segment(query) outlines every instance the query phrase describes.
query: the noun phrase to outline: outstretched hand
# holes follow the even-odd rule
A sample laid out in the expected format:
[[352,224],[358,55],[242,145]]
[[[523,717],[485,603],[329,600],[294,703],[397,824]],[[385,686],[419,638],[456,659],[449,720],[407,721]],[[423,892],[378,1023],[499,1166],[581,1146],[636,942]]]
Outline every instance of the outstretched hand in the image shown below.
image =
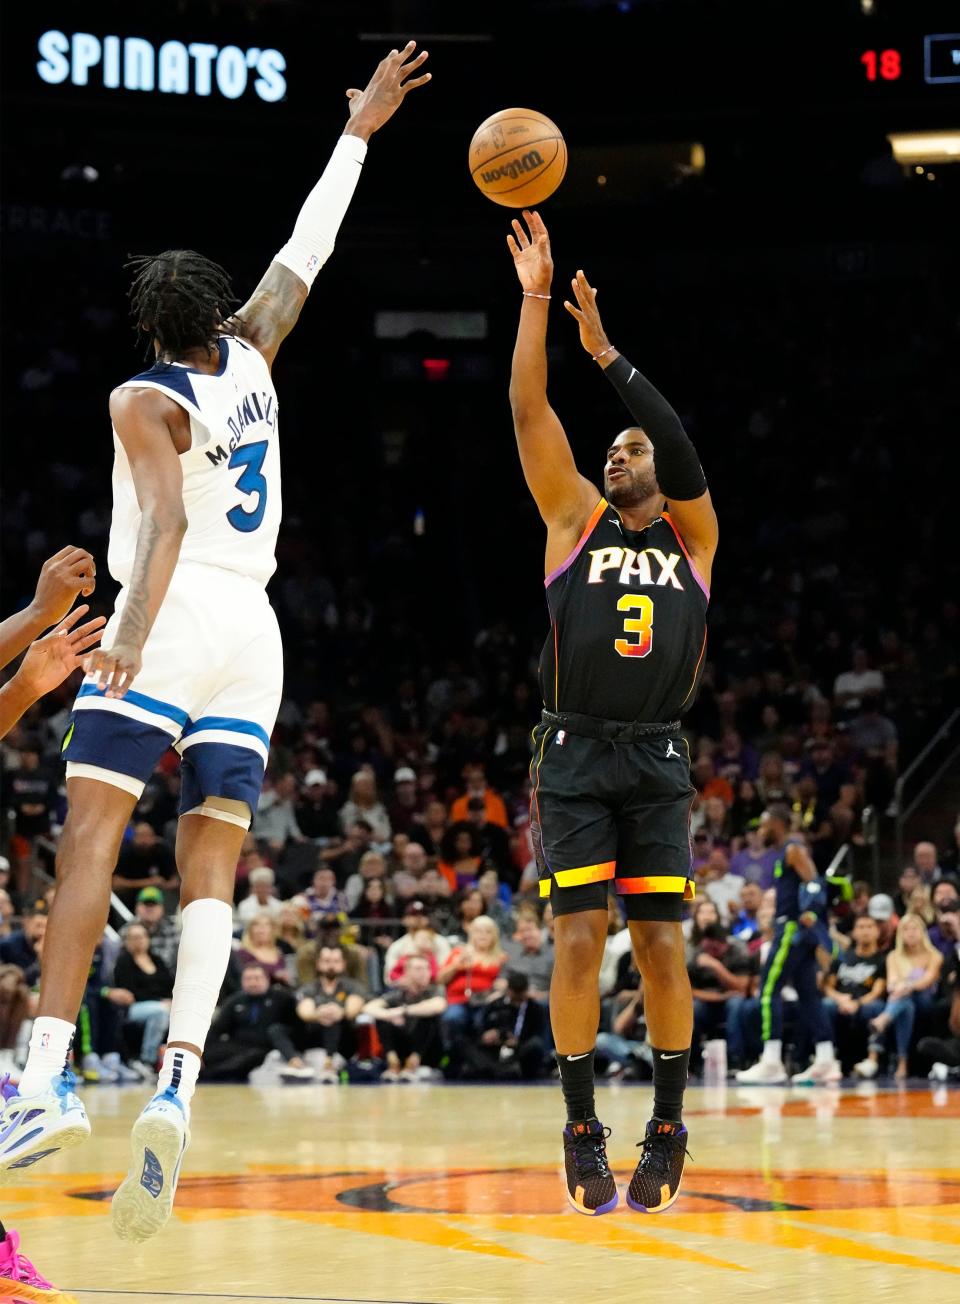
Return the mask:
[[523,290],[532,294],[549,294],[553,271],[553,266],[549,235],[544,223],[537,212],[523,210],[523,217],[527,225],[528,231],[518,219],[512,219],[513,234],[506,237],[509,250],[512,256]]
[[578,322],[581,342],[586,351],[594,357],[611,347],[603,327],[596,304],[597,294],[596,288],[590,286],[583,271],[579,270],[571,283],[577,306],[568,301],[564,301],[564,307]]
[[71,612],[53,630],[30,646],[16,675],[36,700],[59,685],[68,675],[81,666],[85,652],[99,642],[106,619],[100,615],[76,628],[77,621],[89,611],[88,604],[82,604]]
[[382,60],[364,89],[350,88],[346,92],[349,103],[350,122],[347,131],[367,139],[393,116],[409,92],[431,81],[430,72],[414,78],[410,76],[421,67],[428,57],[428,51],[423,51],[413,58],[417,43],[411,40],[401,51],[394,50]]

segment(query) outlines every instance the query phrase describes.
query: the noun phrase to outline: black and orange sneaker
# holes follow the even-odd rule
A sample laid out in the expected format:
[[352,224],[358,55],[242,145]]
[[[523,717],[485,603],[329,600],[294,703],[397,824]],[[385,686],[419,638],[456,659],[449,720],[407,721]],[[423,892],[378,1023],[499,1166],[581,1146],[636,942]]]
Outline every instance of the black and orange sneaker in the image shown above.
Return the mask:
[[677,1198],[682,1178],[688,1134],[684,1124],[653,1118],[647,1125],[644,1141],[638,1143],[642,1148],[642,1153],[628,1188],[626,1199],[630,1208],[643,1213],[661,1213],[671,1206]]
[[585,1121],[568,1122],[563,1132],[567,1190],[569,1202],[577,1212],[590,1216],[611,1212],[618,1204],[618,1190],[606,1156],[606,1140],[610,1133],[597,1119]]

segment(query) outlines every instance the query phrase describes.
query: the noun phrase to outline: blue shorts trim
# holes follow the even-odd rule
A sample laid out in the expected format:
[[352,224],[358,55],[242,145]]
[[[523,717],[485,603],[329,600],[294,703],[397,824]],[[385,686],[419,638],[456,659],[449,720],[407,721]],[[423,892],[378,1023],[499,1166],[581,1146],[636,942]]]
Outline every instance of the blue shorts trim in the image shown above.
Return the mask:
[[[124,694],[123,700],[133,705],[170,719],[182,728],[189,724],[189,714],[174,705],[132,690]],[[83,683],[77,695],[78,698],[96,696],[105,698],[106,690],[93,683]]]
[[122,714],[107,710],[87,709],[73,714],[61,755],[66,762],[95,766],[145,782],[150,778],[159,760],[172,745],[173,739],[168,731]]
[[216,797],[245,802],[253,815],[256,811],[265,768],[260,754],[246,747],[217,742],[202,742],[185,749],[182,755],[180,815],[186,814],[202,804],[207,798]]
[[191,721],[182,734],[181,741],[198,732],[209,730],[217,730],[249,735],[258,738],[269,750],[270,744],[270,737],[262,727],[251,721],[228,717],[206,716],[195,721]]

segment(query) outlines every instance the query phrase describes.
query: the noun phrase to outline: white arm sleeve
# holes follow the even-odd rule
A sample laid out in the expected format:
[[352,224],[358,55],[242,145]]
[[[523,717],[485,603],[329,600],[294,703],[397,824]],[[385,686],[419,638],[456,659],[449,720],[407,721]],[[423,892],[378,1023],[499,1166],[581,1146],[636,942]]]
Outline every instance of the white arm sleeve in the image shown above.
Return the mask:
[[367,151],[367,143],[358,136],[345,135],[340,137],[321,177],[307,198],[300,212],[291,237],[274,258],[301,279],[310,290],[317,274],[332,252],[337,234],[353,195]]

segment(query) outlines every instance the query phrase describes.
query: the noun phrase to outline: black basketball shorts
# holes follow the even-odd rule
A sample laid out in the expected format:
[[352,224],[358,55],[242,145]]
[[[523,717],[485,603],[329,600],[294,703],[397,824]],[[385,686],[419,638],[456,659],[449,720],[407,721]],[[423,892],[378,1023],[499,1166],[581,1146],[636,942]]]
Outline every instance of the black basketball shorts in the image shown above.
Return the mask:
[[621,897],[628,920],[679,921],[684,900],[693,899],[689,818],[695,791],[691,784],[688,745],[679,734],[616,741],[569,732],[547,717],[534,730],[535,747],[531,767],[531,833],[539,868],[541,897],[549,897],[556,915],[605,908],[611,884]]

